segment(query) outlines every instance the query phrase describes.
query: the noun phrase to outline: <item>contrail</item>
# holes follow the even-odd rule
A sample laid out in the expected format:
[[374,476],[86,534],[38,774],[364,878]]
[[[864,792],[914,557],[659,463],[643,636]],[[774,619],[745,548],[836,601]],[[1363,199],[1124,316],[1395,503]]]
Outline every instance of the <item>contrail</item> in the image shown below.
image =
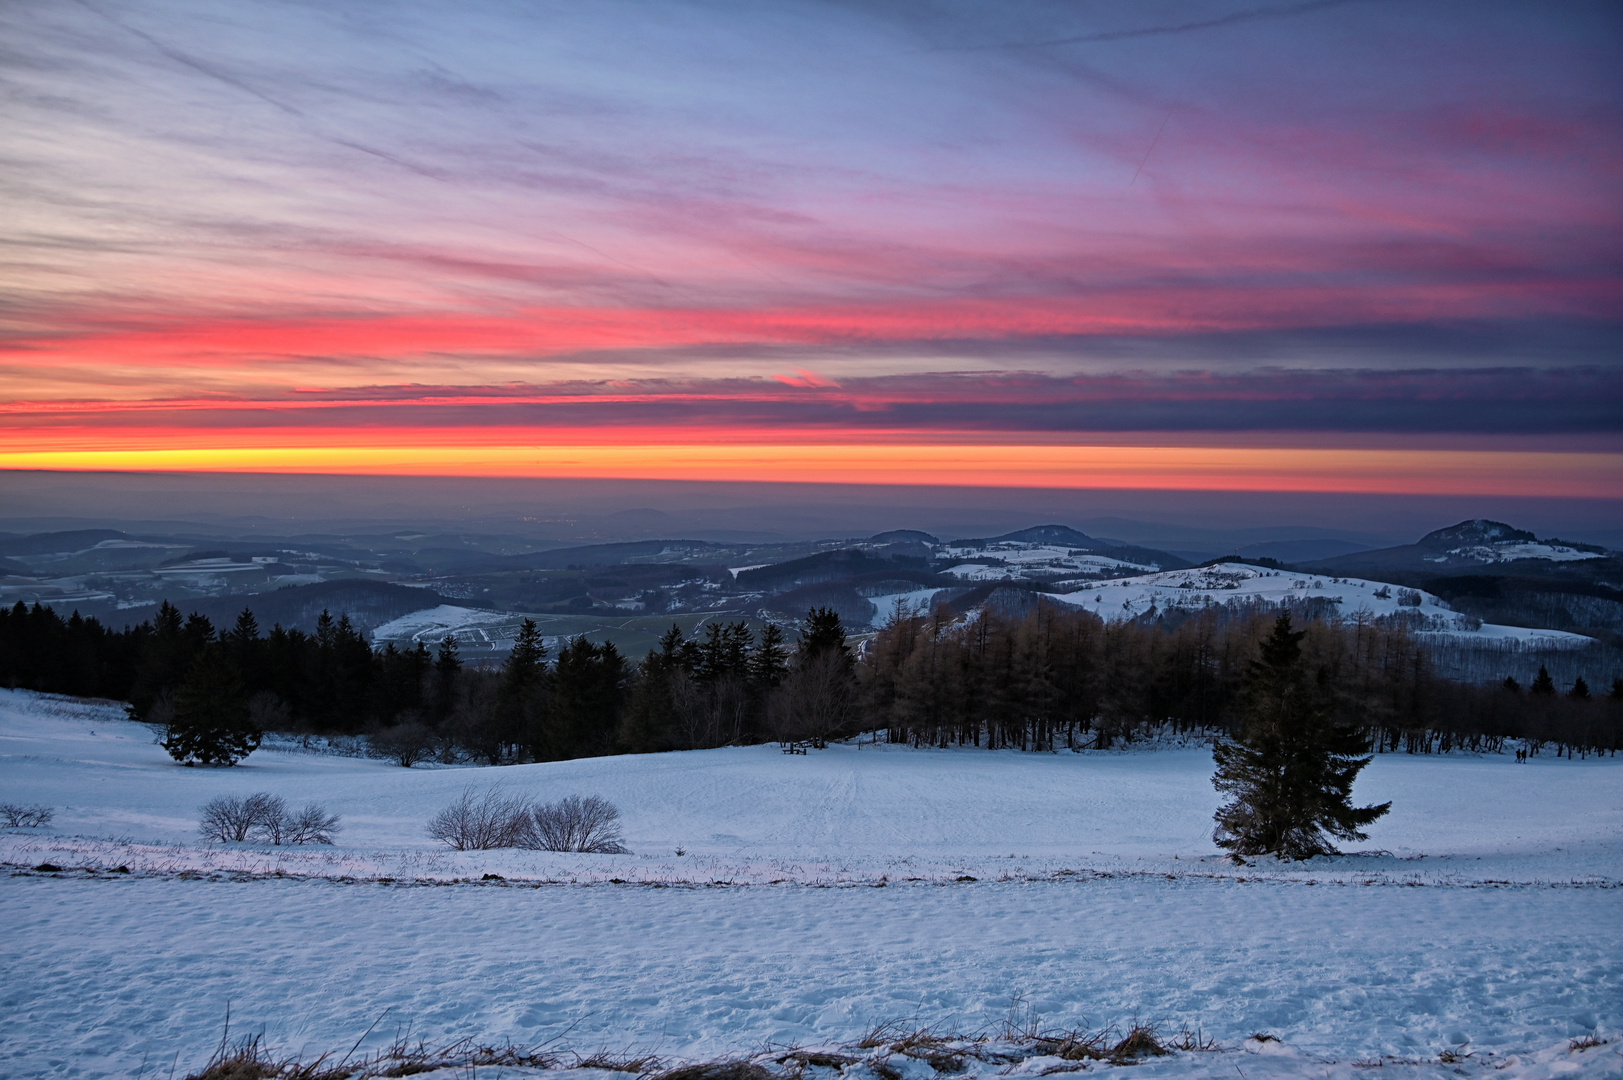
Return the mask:
[[987,45],[943,46],[932,51],[964,51],[1000,49],[1039,48],[1065,45],[1094,43],[1196,31],[1266,19],[1294,16],[1353,3],[1362,3],[1368,0],[1309,0],[1302,3],[1261,7],[1196,21],[1027,42],[1013,42]]

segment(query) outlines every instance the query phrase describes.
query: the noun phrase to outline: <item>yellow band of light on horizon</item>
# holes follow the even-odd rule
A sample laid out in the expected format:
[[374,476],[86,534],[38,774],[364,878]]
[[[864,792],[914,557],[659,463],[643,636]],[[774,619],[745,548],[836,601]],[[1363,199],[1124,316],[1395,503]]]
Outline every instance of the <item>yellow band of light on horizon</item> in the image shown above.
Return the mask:
[[441,444],[179,447],[175,448],[0,450],[0,470],[241,472],[577,478],[1080,488],[1131,488],[1464,494],[1623,498],[1623,454],[1532,451],[1117,446],[1103,445],[802,444],[482,445],[450,442]]

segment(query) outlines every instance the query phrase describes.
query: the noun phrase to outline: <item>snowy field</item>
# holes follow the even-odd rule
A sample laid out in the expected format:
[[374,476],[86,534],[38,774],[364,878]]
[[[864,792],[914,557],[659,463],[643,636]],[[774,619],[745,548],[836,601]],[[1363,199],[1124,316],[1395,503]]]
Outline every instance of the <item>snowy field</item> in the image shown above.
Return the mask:
[[[693,1059],[751,1052],[770,1044],[835,1045],[887,1020],[971,1033],[996,1027],[1016,1001],[1049,1028],[1195,1027],[1228,1049],[1123,1066],[1147,1077],[1362,1076],[1377,1061],[1383,1076],[1623,1076],[1619,1042],[1575,1052],[1567,1040],[1615,1034],[1623,1023],[1623,764],[1613,759],[1514,763],[1507,757],[1379,757],[1360,780],[1357,799],[1395,802],[1359,853],[1300,866],[1227,864],[1210,845],[1210,753],[1202,747],[1055,755],[844,746],[796,757],[763,747],[488,769],[415,768],[288,750],[258,752],[235,770],[183,769],[115,709],[0,690],[0,801],[51,804],[58,813],[46,829],[1,831],[1,1075],[23,1077],[185,1075],[213,1050],[229,1003],[234,1033],[260,1033],[280,1053],[342,1052],[382,1016],[362,1050],[386,1044],[402,1031],[434,1041],[466,1036]],[[472,781],[542,798],[599,793],[622,807],[630,855],[448,852],[423,836],[424,821]],[[337,846],[317,849],[202,844],[195,835],[196,807],[217,794],[262,791],[324,802],[344,820]],[[1246,1042],[1261,1031],[1282,1043]]]

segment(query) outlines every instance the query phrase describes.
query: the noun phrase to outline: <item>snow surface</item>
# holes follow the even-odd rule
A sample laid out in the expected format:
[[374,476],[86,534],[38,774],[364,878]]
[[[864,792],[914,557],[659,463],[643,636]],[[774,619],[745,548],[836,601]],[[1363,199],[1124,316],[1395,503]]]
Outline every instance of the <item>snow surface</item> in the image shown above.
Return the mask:
[[1582,648],[1592,645],[1594,639],[1564,631],[1483,624],[1474,629],[1438,596],[1416,590],[1421,600],[1419,607],[1401,605],[1399,597],[1410,590],[1379,581],[1276,571],[1235,562],[1194,569],[1162,572],[1084,585],[1074,592],[1052,595],[1052,599],[1085,608],[1108,620],[1123,620],[1142,616],[1152,609],[1194,608],[1237,600],[1258,600],[1276,604],[1313,598],[1333,599],[1343,617],[1363,612],[1374,618],[1406,611],[1441,618],[1448,628],[1424,633],[1464,640],[1514,641],[1543,647]]
[[[1571,1053],[1564,1040],[1619,1030],[1623,1004],[1623,765],[1614,759],[1512,761],[1508,756],[1378,757],[1359,781],[1357,798],[1395,803],[1359,853],[1303,865],[1234,865],[1214,858],[1209,751],[1199,747],[1057,755],[840,745],[799,757],[760,747],[485,769],[404,769],[373,760],[264,749],[228,771],[181,768],[114,707],[0,690],[0,788],[4,800],[56,807],[51,827],[0,833],[0,903],[8,931],[0,941],[0,1055],[6,1076],[119,1076],[197,1067],[218,1040],[228,1000],[236,1033],[261,1032],[279,1053],[343,1051],[388,1009],[364,1048],[385,1045],[403,1028],[432,1041],[470,1036],[694,1058],[751,1051],[766,1042],[840,1043],[892,1018],[972,1032],[996,1023],[1020,997],[1052,1028],[1154,1021],[1165,1030],[1196,1026],[1231,1049],[1135,1066],[1145,1076],[1354,1076],[1353,1062],[1384,1057],[1396,1076],[1444,1076],[1437,1052],[1466,1043],[1470,1076],[1623,1075],[1613,1046]],[[539,797],[601,793],[623,809],[629,856],[445,851],[422,835],[423,822],[472,781]],[[194,831],[198,805],[217,794],[262,791],[323,802],[344,819],[338,846],[316,849],[200,844]],[[1241,1048],[1256,1030],[1285,1041]],[[69,869],[59,875],[22,870],[47,861]]]

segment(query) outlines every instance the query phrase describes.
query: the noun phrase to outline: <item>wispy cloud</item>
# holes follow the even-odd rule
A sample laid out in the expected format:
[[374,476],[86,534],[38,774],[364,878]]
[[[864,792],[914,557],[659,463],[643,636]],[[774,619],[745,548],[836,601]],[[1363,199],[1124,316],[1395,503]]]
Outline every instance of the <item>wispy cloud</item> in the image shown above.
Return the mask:
[[729,9],[679,1],[558,7],[428,0],[385,6],[89,0],[0,7],[0,400],[40,431],[78,409],[110,426],[145,417],[267,416],[265,423],[379,423],[385,413],[418,424],[755,424],[1048,433],[1080,430],[1617,431],[1618,311],[1623,310],[1623,16],[1609,3],[1533,6],[1175,2],[1141,10],[1039,2],[991,6],[807,3]]

